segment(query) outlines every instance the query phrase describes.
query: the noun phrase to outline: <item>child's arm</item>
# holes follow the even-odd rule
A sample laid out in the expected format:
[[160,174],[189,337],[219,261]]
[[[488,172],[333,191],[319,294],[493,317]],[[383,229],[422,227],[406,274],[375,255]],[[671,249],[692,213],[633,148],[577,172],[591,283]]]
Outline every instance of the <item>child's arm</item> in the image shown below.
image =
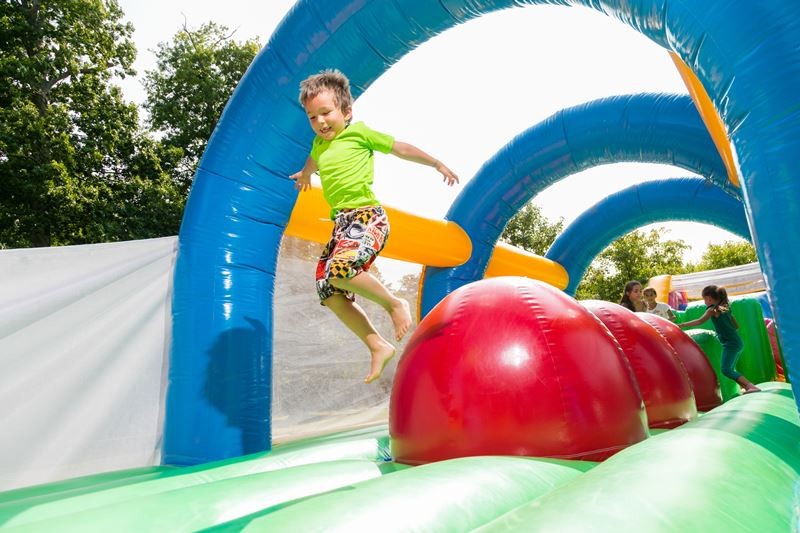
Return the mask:
[[391,153],[396,156],[406,160],[433,167],[443,175],[443,181],[451,186],[459,182],[458,177],[446,166],[440,161],[434,158],[413,145],[404,142],[394,141]]
[[737,330],[739,329],[739,325],[732,313],[731,314],[731,319],[734,326]]
[[667,309],[668,319],[673,322],[675,322],[676,318],[676,316],[673,311],[672,308],[668,307]]
[[682,329],[696,326],[702,324],[708,320],[714,312],[713,309],[709,308],[705,312],[700,318],[690,321],[679,324]]
[[290,176],[291,179],[296,181],[295,188],[301,191],[305,191],[311,188],[310,180],[311,174],[315,173],[318,170],[316,161],[311,157],[309,155],[302,170]]

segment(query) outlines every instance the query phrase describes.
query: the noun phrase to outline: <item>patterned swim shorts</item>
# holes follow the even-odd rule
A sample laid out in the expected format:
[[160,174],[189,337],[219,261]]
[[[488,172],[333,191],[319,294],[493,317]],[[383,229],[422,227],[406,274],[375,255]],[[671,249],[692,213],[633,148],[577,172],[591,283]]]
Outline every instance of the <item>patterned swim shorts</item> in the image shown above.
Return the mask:
[[334,294],[342,294],[352,301],[356,300],[353,292],[344,291],[329,284],[329,279],[350,279],[362,272],[367,271],[385,245],[389,232],[388,217],[381,206],[369,206],[359,208],[338,211],[331,239],[327,244],[318,263],[316,271],[316,282],[317,292],[321,302]]

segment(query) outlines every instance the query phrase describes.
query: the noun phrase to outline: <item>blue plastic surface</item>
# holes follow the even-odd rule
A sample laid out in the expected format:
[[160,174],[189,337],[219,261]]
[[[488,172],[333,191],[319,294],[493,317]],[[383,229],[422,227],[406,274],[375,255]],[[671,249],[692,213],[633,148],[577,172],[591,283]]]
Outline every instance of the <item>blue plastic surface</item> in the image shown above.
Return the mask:
[[729,183],[723,163],[691,99],[687,96],[673,95],[642,94],[612,97],[594,101],[560,111],[515,137],[488,160],[464,188],[445,217],[459,224],[472,238],[473,252],[469,261],[455,268],[426,268],[421,295],[421,315],[425,316],[432,307],[453,290],[482,278],[494,247],[508,221],[532,198],[552,184],[568,176],[597,165],[620,162],[650,162],[676,165],[706,177],[735,196],[740,192]]
[[800,53],[800,2],[780,0],[546,0],[384,0],[302,0],[291,11],[249,69],[228,104],[206,149],[187,206],[181,230],[173,306],[173,340],[165,426],[163,462],[186,464],[219,459],[268,448],[272,349],[272,291],[279,240],[297,196],[287,176],[302,166],[312,135],[296,99],[299,81],[322,68],[340,68],[350,76],[356,97],[406,52],[446,29],[487,12],[527,3],[588,6],[623,21],[665,48],[674,50],[695,71],[721,115],[734,144],[740,167],[746,208],[776,316],[796,396],[800,398],[800,382],[790,369],[800,367],[800,329],[791,314],[800,296],[797,266],[800,261],[800,159]]
[[641,226],[655,222],[675,220],[687,220],[712,224],[749,240],[750,236],[742,202],[725,193],[720,187],[698,178],[674,178],[637,184],[616,193],[595,204],[578,217],[560,234],[546,253],[546,257],[559,263],[566,269],[569,276],[569,284],[565,291],[573,296],[586,270],[594,258],[616,239]]

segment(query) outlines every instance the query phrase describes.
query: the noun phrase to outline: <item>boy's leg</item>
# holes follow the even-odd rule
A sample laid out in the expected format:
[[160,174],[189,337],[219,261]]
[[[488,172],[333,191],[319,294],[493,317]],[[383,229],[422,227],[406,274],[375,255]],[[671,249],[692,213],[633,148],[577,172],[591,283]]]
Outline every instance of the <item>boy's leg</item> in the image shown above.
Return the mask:
[[401,340],[412,324],[412,319],[408,302],[404,299],[395,296],[376,278],[367,271],[363,271],[352,278],[338,278],[330,279],[329,283],[339,289],[350,292],[366,298],[378,304],[388,312],[393,322],[397,341]]
[[371,366],[369,374],[364,379],[365,383],[369,383],[377,379],[388,362],[393,356],[396,350],[394,346],[383,338],[375,329],[364,312],[362,308],[342,294],[336,293],[323,301],[323,304],[333,311],[340,320],[364,342],[371,354]]

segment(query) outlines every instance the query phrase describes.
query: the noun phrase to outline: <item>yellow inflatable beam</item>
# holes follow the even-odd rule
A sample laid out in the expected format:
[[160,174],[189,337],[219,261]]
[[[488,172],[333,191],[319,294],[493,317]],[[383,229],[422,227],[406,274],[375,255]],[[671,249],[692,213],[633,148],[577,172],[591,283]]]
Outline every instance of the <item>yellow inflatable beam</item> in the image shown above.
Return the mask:
[[[415,263],[439,267],[451,267],[460,265],[468,260],[472,252],[471,240],[464,230],[453,221],[433,220],[418,216],[384,205],[391,223],[391,235],[381,256]],[[568,284],[568,276],[565,269],[558,263],[502,243],[495,248],[487,269],[486,277],[509,275],[525,276],[546,282],[564,290]],[[329,240],[334,223],[328,218],[329,208],[319,188],[313,186],[311,190],[300,193],[284,234],[324,244]]]
[[[445,267],[462,264],[470,257],[472,250],[471,240],[464,230],[454,222],[430,220],[383,205],[391,222],[391,233],[381,256],[407,261]],[[320,188],[313,186],[311,190],[300,193],[285,232],[285,234],[324,244],[330,239],[334,223],[328,217],[330,209],[323,196]]]
[[664,303],[668,303],[669,299],[669,294],[671,290],[671,285],[672,275],[658,275],[650,278],[647,286],[656,290],[657,295],[656,297],[656,301]]
[[731,145],[726,132],[725,127],[705,89],[700,81],[691,69],[682,60],[676,53],[670,51],[670,56],[677,68],[703,120],[724,163],[730,182],[735,186],[740,187],[737,168]]
[[548,283],[562,290],[566,288],[569,280],[566,269],[558,263],[546,258],[502,242],[496,245],[484,275],[485,278],[504,276],[518,276],[522,275]]

